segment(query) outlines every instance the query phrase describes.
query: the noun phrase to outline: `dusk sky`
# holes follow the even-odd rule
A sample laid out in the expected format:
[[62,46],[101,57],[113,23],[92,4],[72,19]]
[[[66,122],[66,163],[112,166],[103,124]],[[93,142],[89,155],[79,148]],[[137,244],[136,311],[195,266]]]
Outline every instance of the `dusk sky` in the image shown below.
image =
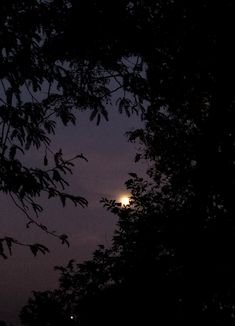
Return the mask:
[[[232,73],[231,26],[234,1],[228,0],[219,5],[206,0],[192,2],[171,0],[163,1],[142,0],[102,1],[52,0],[0,1],[0,261],[0,326],[61,326],[180,325],[203,325],[235,325],[235,228],[234,211],[235,176],[234,89],[229,77]],[[224,81],[218,98],[217,83],[218,16],[228,21],[221,29],[225,42]],[[127,132],[130,138],[137,143],[128,142]]]
[[[60,234],[65,233],[69,235],[70,248],[61,245],[59,241],[32,227],[26,230],[26,221],[22,213],[16,208],[8,197],[1,195],[1,202],[0,213],[2,217],[0,224],[1,235],[12,236],[23,242],[40,242],[49,247],[51,253],[44,255],[40,254],[35,258],[27,248],[15,247],[12,257],[1,261],[0,278],[0,303],[0,319],[17,326],[19,322],[17,315],[29,297],[32,290],[46,290],[57,286],[58,273],[53,270],[54,265],[64,265],[73,258],[80,262],[90,257],[97,244],[109,245],[117,218],[105,210],[99,202],[102,197],[117,199],[123,194],[127,194],[124,184],[128,177],[128,172],[136,172],[143,176],[146,167],[145,163],[134,164],[134,157],[139,145],[129,144],[124,132],[141,126],[140,118],[136,116],[127,117],[118,113],[115,107],[109,107],[110,122],[103,120],[98,127],[94,121],[90,122],[88,113],[79,113],[76,127],[59,127],[51,147],[56,151],[62,147],[65,158],[69,158],[82,153],[88,158],[88,162],[77,160],[73,175],[69,178],[71,183],[70,191],[87,198],[89,202],[88,208],[83,209],[79,207],[75,208],[72,203],[63,208],[57,200],[41,200],[45,210],[40,217],[41,221]],[[43,156],[31,152],[29,159],[36,165]]]

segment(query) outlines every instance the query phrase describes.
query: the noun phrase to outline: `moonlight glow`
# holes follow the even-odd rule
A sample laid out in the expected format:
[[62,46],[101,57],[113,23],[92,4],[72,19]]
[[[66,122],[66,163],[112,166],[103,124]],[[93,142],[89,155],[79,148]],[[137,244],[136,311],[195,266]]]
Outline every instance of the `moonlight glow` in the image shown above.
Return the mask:
[[126,196],[124,196],[120,198],[121,204],[124,206],[129,205],[129,201],[130,202],[128,197]]

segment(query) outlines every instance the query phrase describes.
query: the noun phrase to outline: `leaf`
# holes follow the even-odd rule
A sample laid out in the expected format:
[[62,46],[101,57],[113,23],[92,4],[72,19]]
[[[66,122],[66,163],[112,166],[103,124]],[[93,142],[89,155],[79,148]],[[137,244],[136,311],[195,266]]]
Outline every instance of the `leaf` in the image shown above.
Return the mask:
[[141,154],[137,153],[135,157],[135,161],[134,159],[135,163],[139,162],[142,156]]
[[88,161],[88,160],[82,153],[78,155],[77,154],[76,158],[80,158],[86,161],[87,163]]
[[54,170],[53,173],[53,181],[54,179],[57,183],[58,182],[62,180],[62,178],[60,174],[57,170]]
[[30,249],[34,256],[36,256],[38,252],[38,246],[36,245],[30,245],[30,247],[29,245]]
[[61,204],[62,202],[63,207],[65,207],[66,201],[66,196],[63,194],[58,195],[60,196]]
[[39,251],[43,254],[49,253],[50,252],[48,248],[45,246],[41,244],[37,244],[38,248],[38,252]]
[[38,252],[42,252],[40,253],[45,254],[47,252],[49,252],[49,249],[43,245],[39,244],[34,244],[29,246],[31,251],[35,257],[38,253]]
[[98,114],[98,110],[96,109],[91,113],[90,117],[90,121],[93,121],[97,114]]
[[108,120],[109,122],[108,113],[103,107],[102,112],[102,114],[107,122]]
[[51,120],[49,121],[45,121],[44,126],[44,127],[50,135],[50,133],[54,134],[55,132],[55,128],[56,122]]
[[47,166],[48,164],[48,160],[46,154],[44,157],[44,166]]
[[26,224],[26,228],[29,229],[30,225],[34,223],[31,221],[30,221]]
[[135,173],[129,173],[130,176],[134,178],[137,178],[137,174]]
[[14,239],[10,238],[11,237],[6,237],[5,240],[7,247],[9,251],[10,255],[12,255],[12,244],[15,242]]
[[56,166],[58,166],[62,160],[62,154],[63,156],[62,151],[62,149],[61,149],[56,153],[54,155],[54,159]]
[[43,210],[42,206],[34,202],[32,202],[31,205],[33,209],[36,214],[39,212],[42,212]]
[[0,239],[0,256],[1,256],[5,259],[7,259],[7,257],[5,253],[4,254],[3,240],[4,239]]
[[96,125],[98,126],[100,124],[101,116],[102,115],[98,114],[97,119]]
[[66,244],[69,248],[70,245],[68,240],[68,236],[66,234],[62,234],[60,237],[62,244]]

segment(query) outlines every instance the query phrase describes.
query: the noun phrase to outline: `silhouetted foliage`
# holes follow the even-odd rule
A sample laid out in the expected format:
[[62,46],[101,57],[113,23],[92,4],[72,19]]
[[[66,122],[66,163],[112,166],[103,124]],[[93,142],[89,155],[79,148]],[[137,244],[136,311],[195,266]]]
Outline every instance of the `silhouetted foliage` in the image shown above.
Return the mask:
[[[103,203],[110,211],[118,216],[118,225],[111,248],[99,247],[91,260],[81,264],[69,263],[67,267],[58,267],[61,273],[59,290],[62,297],[67,299],[62,311],[77,317],[76,325],[118,325],[153,324],[166,325],[178,322],[182,325],[198,325],[202,323],[221,325],[233,325],[235,317],[235,300],[234,259],[235,255],[234,218],[235,169],[234,160],[234,90],[226,77],[219,97],[216,85],[216,29],[218,9],[230,20],[234,3],[226,1],[218,7],[214,2],[200,0],[196,2],[176,1],[146,1],[129,2],[119,24],[111,24],[111,32],[101,26],[97,27],[98,35],[104,35],[107,40],[106,46],[118,44],[117,54],[126,53],[139,56],[146,67],[146,75],[142,70],[140,81],[131,74],[125,87],[131,93],[140,94],[140,100],[147,100],[149,104],[145,116],[146,128],[129,133],[130,141],[141,141],[144,150],[135,157],[150,160],[151,166],[148,171],[149,181],[132,174],[126,185],[131,194],[131,204],[124,207],[112,200],[103,199]],[[114,19],[114,12],[119,6],[100,4],[90,1],[86,6],[91,10],[93,23],[99,15]],[[33,325],[30,320],[32,314],[25,306],[21,315],[25,325]],[[225,69],[230,68],[231,58],[228,54]],[[121,102],[121,109],[129,105],[127,98]],[[30,304],[36,307],[40,304],[33,298]],[[130,32],[136,31],[135,37],[130,38]],[[119,1],[121,8],[127,2]]]
[[[82,264],[76,264],[73,260],[65,267],[56,267],[61,272],[59,289],[52,291],[53,295],[61,306],[60,312],[61,316],[74,316],[75,325],[119,325],[123,323],[134,325],[138,322],[144,324],[157,323],[161,325],[176,322],[186,325],[201,321],[220,324],[233,323],[234,300],[233,271],[231,262],[233,247],[224,256],[223,245],[212,238],[210,233],[199,234],[200,238],[196,239],[193,234],[171,229],[171,222],[166,214],[173,213],[165,207],[166,199],[162,195],[157,186],[136,176],[127,181],[127,188],[131,193],[130,204],[124,207],[112,200],[103,200],[104,205],[113,213],[118,216],[118,227],[114,234],[112,248],[101,246],[95,251],[92,259]],[[51,295],[51,291],[43,293],[35,293],[29,304],[22,309],[21,320],[26,325],[34,325],[36,320],[41,320],[45,314],[43,309],[41,315],[37,316],[33,311],[39,309],[43,303],[38,297]]]
[[34,300],[30,300],[27,306],[22,313],[21,318],[23,323],[28,323],[28,324],[37,326],[56,325],[60,326],[67,325],[74,325],[74,322],[70,315],[66,311],[66,307],[67,303],[61,291],[49,291],[44,293],[34,292]]
[[[118,90],[123,90],[119,104],[120,112],[124,110],[129,115],[133,112],[137,112],[143,101],[141,93],[126,99],[126,92],[130,91],[131,79],[138,80],[141,88],[143,61],[137,56],[132,61],[132,66],[126,58],[135,53],[123,43],[123,37],[128,18],[127,2],[122,2],[116,6],[119,19],[123,16],[123,24],[121,30],[114,24],[113,7],[102,2],[99,8],[95,2],[81,2],[71,0],[51,1],[42,1],[38,0],[22,1],[14,1],[2,1],[0,5],[1,12],[0,25],[0,129],[0,191],[10,196],[17,207],[24,213],[28,220],[27,227],[33,224],[50,234],[59,238],[63,243],[67,242],[66,237],[48,230],[46,226],[39,223],[36,218],[43,208],[37,203],[37,198],[44,193],[50,198],[57,197],[64,207],[67,201],[71,201],[76,205],[87,206],[87,201],[82,197],[67,193],[66,189],[69,185],[66,179],[66,174],[72,173],[73,159],[85,157],[81,154],[69,160],[63,159],[62,150],[54,151],[50,146],[51,138],[55,132],[59,120],[65,125],[76,123],[76,111],[91,110],[90,120],[95,120],[98,125],[102,116],[108,121],[108,113],[105,105],[111,101],[111,95]],[[6,259],[8,247],[10,255],[13,244],[20,244],[29,246],[35,255],[38,251],[45,253],[47,249],[36,244],[22,244],[17,240],[10,237],[0,237],[0,255]],[[37,167],[32,166],[26,154],[34,149],[41,151],[42,158]],[[112,23],[109,29],[106,28],[107,18]],[[116,21],[119,25],[122,21]]]
[[0,326],[6,326],[6,323],[4,321],[0,320]]

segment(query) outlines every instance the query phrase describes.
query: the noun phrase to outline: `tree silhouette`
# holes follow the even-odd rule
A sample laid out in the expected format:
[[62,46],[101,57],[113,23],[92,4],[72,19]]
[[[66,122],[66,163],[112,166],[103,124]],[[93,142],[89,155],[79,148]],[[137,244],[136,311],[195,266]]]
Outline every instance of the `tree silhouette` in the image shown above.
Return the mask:
[[[90,119],[99,122],[102,116],[108,121],[108,113],[105,105],[111,101],[111,95],[119,89],[123,89],[123,95],[119,101],[120,111],[125,111],[128,115],[139,108],[142,102],[141,95],[137,95],[127,98],[125,94],[129,89],[128,78],[132,77],[141,80],[143,61],[138,58],[134,60],[132,66],[125,59],[134,52],[126,46],[126,42],[120,46],[123,40],[123,31],[119,35],[116,25],[110,35],[110,30],[104,34],[104,21],[99,28],[95,25],[102,21],[104,17],[113,20],[113,10],[111,6],[102,3],[100,9],[95,2],[82,3],[75,1],[41,1],[37,0],[23,1],[16,0],[8,2],[3,0],[0,5],[1,10],[0,29],[1,42],[0,61],[1,70],[0,77],[0,162],[0,191],[10,196],[15,205],[24,213],[28,220],[27,226],[33,224],[49,234],[58,237],[63,243],[67,242],[66,236],[55,233],[47,229],[46,225],[39,223],[36,218],[43,208],[37,202],[37,198],[44,193],[50,198],[57,197],[65,207],[66,201],[70,200],[76,205],[87,206],[87,201],[83,197],[68,193],[65,189],[69,186],[65,175],[72,172],[73,160],[77,158],[85,159],[82,153],[68,160],[63,159],[62,149],[54,151],[50,146],[51,138],[56,130],[56,126],[59,120],[65,125],[71,123],[76,124],[76,111],[91,110]],[[49,250],[43,245],[35,244],[24,244],[9,236],[0,238],[0,255],[6,259],[8,247],[10,255],[14,243],[29,246],[34,255],[39,251],[43,253]],[[32,167],[24,156],[33,149],[40,150],[42,154],[42,160],[37,167]],[[126,25],[128,20],[127,2],[125,0],[116,6],[119,19],[124,14]],[[87,25],[88,19],[93,18],[91,27],[97,27],[92,30]],[[86,26],[86,37],[80,32]],[[77,41],[73,36],[78,31]]]
[[[117,230],[114,235],[112,247],[108,249],[101,245],[94,253],[93,259],[81,264],[76,264],[72,261],[65,267],[56,268],[61,272],[59,289],[53,292],[59,294],[57,300],[64,302],[60,313],[68,316],[74,315],[75,325],[90,325],[94,324],[101,325],[118,325],[122,322],[134,324],[138,321],[147,323],[155,319],[156,310],[155,305],[157,305],[158,317],[162,309],[162,317],[166,311],[164,305],[168,299],[168,309],[170,305],[169,293],[174,272],[177,271],[177,262],[174,257],[172,249],[168,244],[164,245],[160,230],[161,221],[156,219],[159,215],[161,204],[153,205],[159,197],[154,188],[149,186],[149,184],[136,176],[128,181],[127,186],[132,193],[130,205],[123,207],[114,201],[104,200],[104,205],[119,217]],[[39,294],[30,300],[29,304],[24,307],[21,313],[21,320],[26,325],[33,325],[31,320],[36,315],[32,312],[42,306],[43,302],[38,302],[36,298],[46,294]],[[171,273],[167,275],[170,269],[174,269]],[[172,302],[177,299],[172,297]],[[159,232],[159,238],[155,234]],[[29,309],[32,305],[35,309]],[[154,293],[154,302],[152,297]]]
[[[132,174],[132,178],[127,181],[127,187],[131,194],[130,204],[124,207],[112,200],[103,200],[104,205],[113,213],[118,216],[118,226],[113,238],[113,243],[111,248],[100,247],[95,251],[92,259],[82,264],[76,264],[72,261],[65,267],[56,267],[61,272],[59,289],[54,291],[58,301],[63,303],[60,312],[68,316],[74,315],[75,325],[119,325],[124,322],[133,325],[139,322],[146,324],[152,322],[162,325],[175,322],[180,322],[186,326],[191,319],[191,323],[204,321],[221,325],[225,323],[233,325],[234,317],[234,282],[232,265],[233,247],[229,248],[228,253],[223,252],[226,244],[216,243],[209,232],[199,234],[200,238],[196,240],[193,234],[172,229],[172,221],[168,218],[174,213],[170,210],[157,186]],[[26,307],[22,309],[21,318],[25,325],[33,325],[29,320],[35,314]],[[41,303],[33,298],[29,303],[33,306],[40,307]],[[213,235],[221,236],[219,232]]]
[[[180,299],[185,306],[184,311],[186,322],[191,323],[192,315],[196,324],[202,321],[208,321],[221,324],[234,322],[234,253],[234,205],[233,201],[234,187],[234,132],[233,128],[234,114],[234,93],[229,84],[225,82],[225,88],[221,87],[222,101],[218,98],[216,91],[216,60],[215,7],[203,1],[194,5],[183,4],[181,15],[176,2],[172,9],[180,14],[174,16],[170,14],[171,23],[167,21],[167,15],[164,16],[168,38],[161,48],[160,61],[149,59],[148,82],[151,92],[151,104],[146,115],[146,129],[130,134],[131,139],[140,138],[146,149],[142,156],[151,159],[154,163],[149,172],[161,189],[165,202],[165,217],[166,223],[164,237],[171,239],[175,253],[182,263],[181,269],[183,274],[181,286],[184,292]],[[226,2],[223,10],[231,10],[231,3]],[[157,57],[159,49],[156,49],[152,57]],[[169,12],[169,7],[165,9]]]
[[34,292],[34,300],[29,300],[29,304],[25,307],[21,317],[23,323],[28,323],[28,324],[37,326],[56,325],[60,326],[65,325],[74,325],[74,320],[73,322],[72,316],[66,313],[66,307],[67,303],[64,300],[63,294],[59,291],[49,291],[44,293],[40,293]]
[[[112,200],[102,200],[105,206],[119,217],[111,248],[99,247],[92,259],[82,264],[69,263],[67,267],[60,267],[61,276],[59,289],[67,301],[66,311],[77,316],[77,325],[114,325],[143,323],[164,325],[175,322],[185,325],[197,325],[203,322],[219,325],[233,325],[235,316],[234,244],[234,146],[235,140],[234,127],[234,91],[228,79],[224,78],[225,87],[221,87],[219,97],[216,85],[216,27],[218,10],[222,11],[229,21],[234,4],[227,0],[218,9],[217,4],[202,0],[196,2],[160,1],[145,1],[129,2],[120,24],[111,27],[111,36],[101,23],[97,31],[108,39],[106,45],[117,43],[118,49],[115,54],[126,53],[138,56],[146,69],[137,76],[126,73],[124,88],[130,93],[139,95],[140,103],[147,100],[147,109],[144,117],[146,124],[144,129],[129,133],[129,141],[140,141],[143,151],[137,154],[136,159],[148,159],[151,163],[146,181],[133,174],[126,184],[131,193],[131,204],[124,207]],[[112,17],[113,9],[109,5],[87,2],[93,15],[99,5],[101,15]],[[23,311],[25,325],[30,325],[27,307]],[[225,69],[230,67],[231,59],[228,54]],[[124,107],[128,106],[128,98],[123,98]],[[130,30],[136,36],[130,40]],[[31,304],[38,305],[33,298]],[[120,1],[121,8],[124,2]]]

